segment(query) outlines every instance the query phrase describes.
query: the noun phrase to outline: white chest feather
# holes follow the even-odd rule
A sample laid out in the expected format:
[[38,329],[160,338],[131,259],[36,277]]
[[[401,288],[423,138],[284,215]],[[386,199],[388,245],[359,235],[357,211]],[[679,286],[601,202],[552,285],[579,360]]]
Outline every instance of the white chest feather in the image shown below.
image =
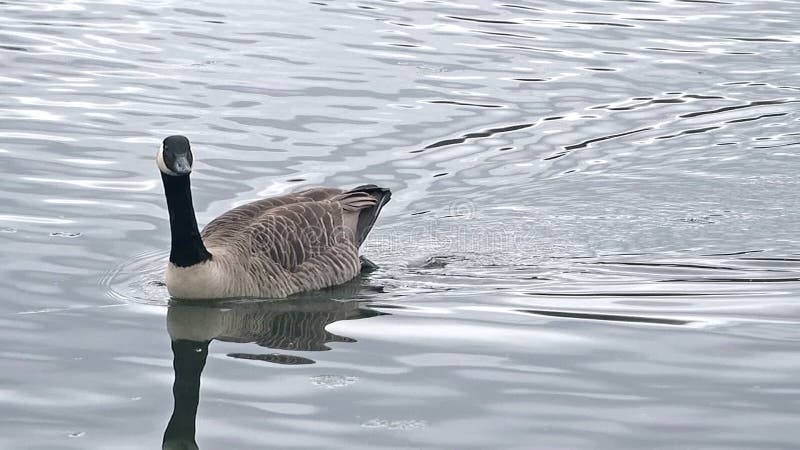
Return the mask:
[[166,283],[168,291],[171,297],[181,299],[200,299],[219,298],[223,296],[225,289],[224,277],[215,261],[211,260],[187,267],[179,267],[170,262],[166,271]]
[[166,272],[166,284],[170,296],[177,299],[215,299],[239,297],[284,297],[298,291],[297,287],[276,265],[265,273],[259,272],[255,277],[253,268],[233,258],[230,254],[219,248],[211,248],[213,256],[210,260],[187,267],[179,267],[169,262]]

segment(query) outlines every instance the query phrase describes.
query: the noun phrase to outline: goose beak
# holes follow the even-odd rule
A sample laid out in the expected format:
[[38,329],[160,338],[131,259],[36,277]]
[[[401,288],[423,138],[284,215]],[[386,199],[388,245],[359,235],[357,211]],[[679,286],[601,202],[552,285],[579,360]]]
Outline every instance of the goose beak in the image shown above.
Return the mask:
[[178,175],[183,175],[191,173],[192,168],[190,163],[186,154],[177,156],[173,164],[173,171]]

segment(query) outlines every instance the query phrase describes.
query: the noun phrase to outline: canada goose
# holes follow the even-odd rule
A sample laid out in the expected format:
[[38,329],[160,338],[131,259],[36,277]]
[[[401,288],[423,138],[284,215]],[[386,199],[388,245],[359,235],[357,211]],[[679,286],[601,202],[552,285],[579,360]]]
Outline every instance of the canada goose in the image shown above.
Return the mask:
[[181,299],[214,299],[240,297],[282,298],[293,294],[341,284],[355,277],[360,270],[359,248],[374,224],[382,208],[391,197],[389,189],[371,185],[363,185],[350,190],[331,188],[316,188],[252,202],[232,209],[213,220],[200,233],[192,202],[190,183],[193,159],[189,141],[185,136],[176,135],[165,138],[156,158],[164,187],[170,217],[171,249],[166,274],[166,286],[171,297]]

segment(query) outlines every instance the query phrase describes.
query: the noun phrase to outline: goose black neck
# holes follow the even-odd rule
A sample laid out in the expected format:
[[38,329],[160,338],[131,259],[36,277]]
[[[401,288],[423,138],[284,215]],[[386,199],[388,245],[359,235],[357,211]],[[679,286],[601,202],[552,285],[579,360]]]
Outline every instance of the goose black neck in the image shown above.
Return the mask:
[[204,246],[198,227],[193,207],[189,175],[172,176],[161,173],[164,186],[170,218],[171,242],[170,262],[180,267],[187,267],[211,259],[211,255]]
[[167,449],[198,449],[195,439],[196,427],[196,418],[199,401],[200,379],[207,357],[210,341],[179,340],[172,340],[172,347],[174,358],[173,363],[175,375],[173,387],[174,409],[164,434],[162,448]]

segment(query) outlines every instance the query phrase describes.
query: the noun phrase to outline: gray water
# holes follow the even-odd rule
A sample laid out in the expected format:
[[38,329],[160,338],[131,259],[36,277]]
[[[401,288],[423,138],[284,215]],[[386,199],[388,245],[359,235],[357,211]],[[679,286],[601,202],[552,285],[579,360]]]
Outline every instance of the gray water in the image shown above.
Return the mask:
[[[192,424],[201,450],[275,448],[797,449],[800,438],[800,304],[800,126],[799,2],[775,0],[680,0],[513,2],[388,1],[219,2],[43,0],[0,3],[0,449],[150,449],[191,440]],[[191,137],[195,153],[194,196],[201,225],[236,204],[309,186],[377,183],[394,192],[364,251],[381,269],[340,288],[285,301],[170,306],[162,279],[169,237],[166,208],[154,159],[161,138],[178,132]]]

